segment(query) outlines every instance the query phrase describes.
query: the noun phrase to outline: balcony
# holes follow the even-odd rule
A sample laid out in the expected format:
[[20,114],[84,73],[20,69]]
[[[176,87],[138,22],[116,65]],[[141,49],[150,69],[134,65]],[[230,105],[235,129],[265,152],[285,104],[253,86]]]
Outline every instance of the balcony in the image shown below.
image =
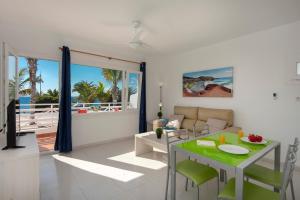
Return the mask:
[[[24,132],[28,132],[33,131],[36,135],[40,152],[52,151],[54,148],[55,139],[56,135],[58,121],[59,109],[59,104],[55,103],[51,104],[17,104],[17,120],[17,131]],[[79,103],[73,104],[72,109],[72,113],[85,114],[95,112],[117,112],[122,110],[122,104],[118,102],[109,102],[107,103]]]

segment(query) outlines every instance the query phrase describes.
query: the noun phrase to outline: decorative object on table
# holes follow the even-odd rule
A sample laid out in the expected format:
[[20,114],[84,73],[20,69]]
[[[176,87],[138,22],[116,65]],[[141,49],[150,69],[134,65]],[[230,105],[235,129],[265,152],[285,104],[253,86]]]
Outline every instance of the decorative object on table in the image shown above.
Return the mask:
[[165,128],[169,129],[173,129],[177,130],[180,129],[182,122],[184,118],[184,115],[170,115],[168,121],[168,122],[165,127]]
[[244,137],[244,133],[242,129],[240,129],[239,131],[238,129],[238,134],[239,138],[243,138]]
[[153,131],[154,131],[158,128],[160,128],[165,127],[168,122],[168,119],[163,118],[161,119],[157,119],[153,120],[152,124],[153,126]]
[[156,134],[158,139],[161,139],[161,137],[163,133],[163,129],[161,128],[157,128],[156,130]]
[[221,144],[223,145],[219,145],[218,148],[219,149],[222,151],[232,154],[242,155],[250,153],[249,152],[249,150],[243,147],[237,145],[225,144]]
[[216,147],[215,141],[203,140],[197,140],[197,145],[200,146],[212,147]]
[[162,103],[159,103],[159,112],[157,114],[158,118],[161,119],[163,115],[162,110]]
[[224,144],[225,142],[225,137],[222,133],[219,137],[220,144]]
[[200,71],[185,73],[183,75],[183,96],[186,97],[233,97],[233,67],[222,67],[220,68],[212,69]]
[[244,137],[240,138],[243,142],[245,142],[253,144],[267,144],[267,142],[263,137],[259,135],[249,134],[249,136],[248,137]]

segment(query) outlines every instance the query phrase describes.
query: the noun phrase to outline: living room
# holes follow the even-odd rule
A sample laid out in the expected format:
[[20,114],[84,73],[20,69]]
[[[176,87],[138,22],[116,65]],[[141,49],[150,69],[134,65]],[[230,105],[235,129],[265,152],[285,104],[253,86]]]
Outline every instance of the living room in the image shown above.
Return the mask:
[[[28,103],[17,102],[16,112],[17,136],[15,145],[25,145],[25,148],[1,151],[0,158],[0,199],[176,199],[300,199],[300,163],[296,148],[299,135],[300,103],[300,2],[296,0],[232,1],[221,2],[217,1],[120,1],[116,2],[100,1],[80,2],[66,1],[60,2],[14,1],[0,0],[1,84],[1,148],[6,147],[8,133],[7,110],[10,100],[10,77],[19,77],[14,86],[15,99],[26,98],[30,99]],[[218,173],[201,184],[188,173],[180,172],[177,164],[188,158],[191,165]],[[280,176],[279,184],[275,186],[250,175],[246,168],[255,163],[268,168],[269,172]],[[242,147],[249,151],[244,155],[233,155],[220,149],[221,143]],[[195,141],[197,149],[177,149],[177,145],[169,144],[169,135],[180,143]],[[249,144],[251,133],[261,137],[267,144]],[[213,145],[215,149],[214,157],[205,153],[205,145]],[[37,65],[35,78],[30,80],[32,69],[30,63],[34,59]],[[23,80],[28,82],[21,87],[20,71],[24,68],[28,73]],[[43,102],[54,90],[58,92],[55,101]],[[241,162],[241,156],[245,161],[236,166],[227,160]],[[174,129],[168,129],[173,119],[177,123]],[[216,132],[211,126],[223,124]],[[232,136],[238,138],[237,143],[231,141]],[[202,130],[196,130],[198,120]],[[230,188],[236,193],[228,196]],[[50,146],[44,152],[42,145]],[[10,75],[11,64],[15,71]],[[25,159],[24,155],[31,155],[30,159]],[[200,170],[196,171],[197,176],[201,177]],[[240,183],[232,186],[232,180]],[[22,132],[30,132],[23,137]],[[118,75],[118,81],[112,79]],[[8,61],[13,57],[15,62]],[[188,170],[192,167],[182,168]]]

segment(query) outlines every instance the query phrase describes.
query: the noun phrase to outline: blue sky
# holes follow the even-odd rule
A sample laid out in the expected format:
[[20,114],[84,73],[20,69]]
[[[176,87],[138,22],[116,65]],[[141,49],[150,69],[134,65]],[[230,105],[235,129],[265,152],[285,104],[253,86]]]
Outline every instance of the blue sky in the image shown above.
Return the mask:
[[[42,75],[42,78],[44,82],[41,85],[42,92],[46,92],[49,89],[58,89],[59,81],[59,62],[57,61],[40,59],[38,61],[38,65],[37,76]],[[19,69],[26,68],[28,68],[27,61],[25,57],[19,57],[18,59],[19,65]],[[40,86],[38,83],[37,87],[37,91],[39,92]],[[29,83],[28,85],[25,87],[29,87]],[[28,74],[27,78],[29,76]]]
[[15,67],[16,60],[14,56],[9,56],[8,63],[9,61],[8,65],[9,63],[8,70],[8,74],[9,80],[13,80],[15,76],[16,72]]
[[[105,90],[111,89],[111,83],[107,81],[104,77],[102,72],[103,72],[102,68],[82,65],[76,64],[72,64],[71,69],[71,80],[72,90],[74,84],[81,81],[85,81],[92,82],[97,85],[101,81],[105,86]],[[46,93],[48,89],[59,89],[59,61],[39,59],[38,64],[37,76],[41,74],[43,79],[44,83],[42,83],[42,92]],[[137,83],[137,75],[132,73],[129,76],[129,86],[136,89]],[[25,57],[19,57],[19,69],[28,68],[27,61]],[[122,80],[118,84],[118,88],[122,89]],[[76,96],[79,94],[73,91],[72,96]],[[38,83],[37,88],[38,92],[40,87]],[[29,83],[28,85],[25,87],[29,87]]]
[[190,77],[194,77],[205,76],[211,76],[216,78],[231,77],[233,76],[233,67],[221,67],[223,68],[219,68],[213,69],[200,71],[194,72],[184,73],[184,76]]

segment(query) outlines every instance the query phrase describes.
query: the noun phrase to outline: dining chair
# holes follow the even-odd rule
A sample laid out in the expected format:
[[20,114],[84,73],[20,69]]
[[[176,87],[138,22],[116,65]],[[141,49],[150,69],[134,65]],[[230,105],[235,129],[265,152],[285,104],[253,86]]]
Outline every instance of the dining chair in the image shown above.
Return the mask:
[[[176,163],[176,172],[186,177],[185,189],[187,192],[188,180],[190,180],[197,186],[198,198],[199,200],[199,186],[208,181],[214,178],[217,178],[217,189],[219,192],[219,178],[218,180],[219,175],[218,171],[213,168],[203,164],[199,163],[196,161],[190,160],[190,158],[187,159]],[[175,136],[169,136],[167,131],[166,133],[167,147],[168,159],[167,163],[168,163],[166,186],[165,195],[165,200],[167,200],[168,194],[169,177],[170,173],[171,166],[170,165],[170,145],[174,144],[182,139]]]
[[[276,171],[272,169],[260,165],[254,164],[246,168],[244,174],[248,181],[249,178],[260,182],[271,186],[277,191],[281,189],[281,181],[283,177],[283,173],[279,171]],[[287,165],[289,153],[290,150],[295,151],[296,155],[298,150],[299,144],[299,139],[295,138],[293,146],[293,149],[289,148],[286,156],[285,161],[283,168],[283,172],[284,171]],[[289,184],[291,191],[292,195],[292,199],[295,200],[295,196],[294,189],[293,180],[291,177]]]
[[[297,157],[296,153],[297,151],[295,145],[289,145],[289,149],[288,152],[286,165],[283,172],[281,180],[279,193],[262,187],[250,182],[246,181],[244,181],[244,189],[243,187],[244,195],[244,200],[270,199],[275,200],[286,200],[286,190],[292,178],[295,165]],[[234,200],[235,198],[235,178],[231,178],[220,193],[218,197],[219,200],[227,199],[230,200]]]

